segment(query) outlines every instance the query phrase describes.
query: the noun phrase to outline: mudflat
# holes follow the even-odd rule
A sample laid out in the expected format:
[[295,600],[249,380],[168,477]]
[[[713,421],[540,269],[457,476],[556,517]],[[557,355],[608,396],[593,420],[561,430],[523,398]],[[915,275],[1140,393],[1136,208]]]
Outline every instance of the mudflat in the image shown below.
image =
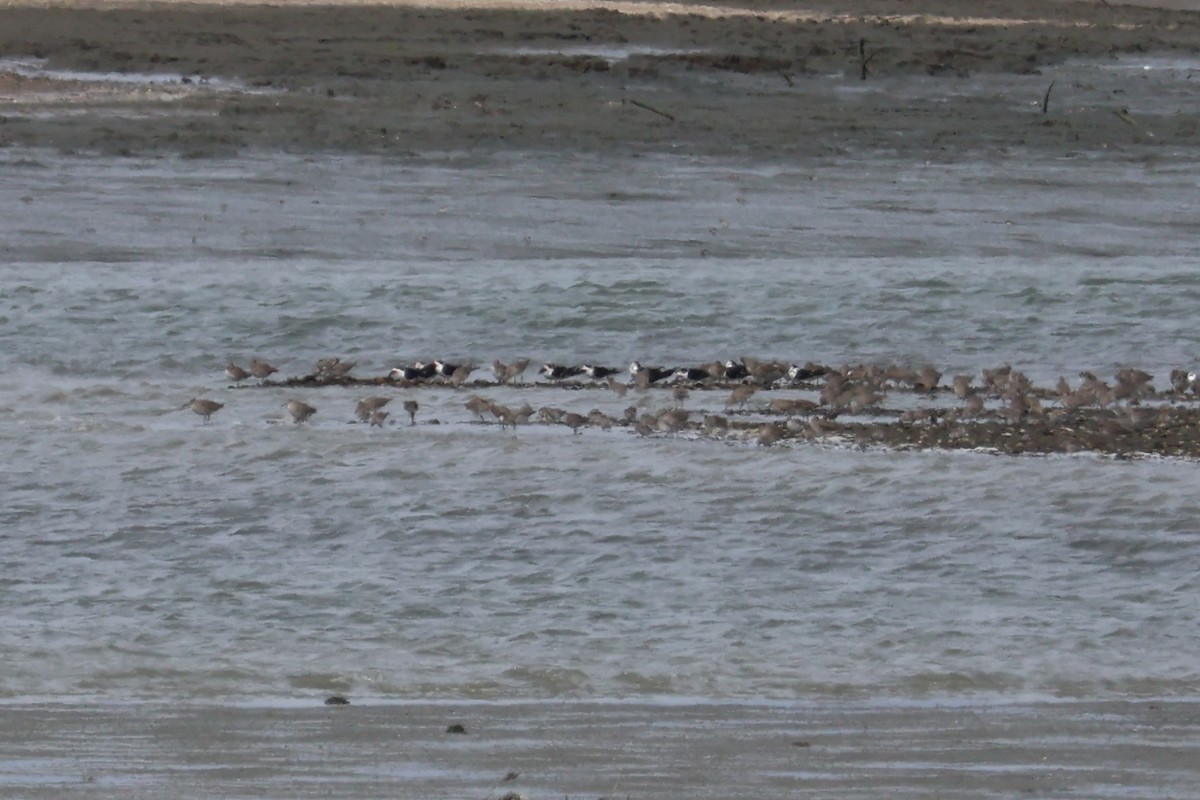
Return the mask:
[[[8,0],[0,12],[0,146],[35,145],[70,151],[134,154],[224,155],[247,148],[392,153],[556,149],[622,154],[660,151],[772,158],[883,151],[926,158],[951,157],[967,148],[1036,148],[1067,153],[1130,147],[1165,152],[1198,142],[1195,117],[1143,93],[1152,90],[1134,83],[1095,86],[1053,72],[1071,61],[1193,56],[1200,47],[1200,14],[1193,10],[1090,2],[988,2],[939,0],[788,3],[764,1],[696,3],[454,0],[346,3],[29,2]],[[94,73],[113,73],[122,80],[96,81]],[[154,83],[130,78],[160,76]]]
[[1200,716],[1195,702],[1162,701],[864,705],[857,702],[773,705],[570,702],[356,704],[323,706],[317,697],[309,708],[149,704],[0,705],[0,785],[21,798],[84,796],[96,798],[307,797],[630,797],[645,800],[687,797],[793,797],[868,798],[914,796],[1182,796],[1195,785],[1200,744]]

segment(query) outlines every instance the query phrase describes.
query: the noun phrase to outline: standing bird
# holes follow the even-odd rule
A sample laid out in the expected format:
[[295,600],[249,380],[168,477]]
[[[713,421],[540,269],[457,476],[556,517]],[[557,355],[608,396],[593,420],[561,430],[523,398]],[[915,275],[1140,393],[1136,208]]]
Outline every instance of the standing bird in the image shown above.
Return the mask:
[[404,408],[410,417],[410,426],[415,425],[415,417],[419,407],[418,401],[410,399],[404,402]]
[[726,408],[734,407],[743,408],[748,400],[756,393],[757,389],[751,385],[741,385],[734,389],[725,403]]
[[316,413],[317,409],[299,400],[293,399],[289,399],[285,404],[293,420],[294,424],[299,424],[307,421],[310,417]]
[[355,413],[358,419],[362,422],[368,422],[373,414],[381,409],[389,403],[392,398],[379,396],[371,396],[363,399],[357,402]]
[[530,363],[530,358],[519,358],[508,364],[505,370],[504,382],[511,383],[518,382],[527,369]]
[[267,380],[270,376],[279,371],[276,367],[266,362],[254,358],[250,363],[249,370],[252,376],[261,381]]
[[389,415],[389,412],[380,409],[371,413],[369,420],[370,425],[373,427],[378,427],[382,428],[386,419]]
[[202,417],[205,424],[209,422],[212,415],[223,408],[223,404],[215,401],[199,398],[193,398],[181,406],[180,410],[190,407],[193,412]]
[[230,380],[237,384],[246,379],[251,377],[251,373],[241,367],[231,360],[226,367],[225,371]]

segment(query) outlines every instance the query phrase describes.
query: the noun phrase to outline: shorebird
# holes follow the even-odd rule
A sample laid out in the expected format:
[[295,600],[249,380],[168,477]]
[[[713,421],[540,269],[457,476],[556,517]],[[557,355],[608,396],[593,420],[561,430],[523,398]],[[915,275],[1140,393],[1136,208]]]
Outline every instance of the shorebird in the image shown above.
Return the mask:
[[582,367],[560,365],[552,363],[546,363],[540,368],[539,372],[545,377],[550,380],[562,380],[579,375],[583,372]]
[[325,380],[334,377],[334,370],[338,368],[341,363],[340,357],[328,357],[317,360],[312,375],[319,380]]
[[580,367],[581,373],[594,380],[601,380],[617,374],[621,371],[613,368],[602,366],[585,364]]
[[293,420],[294,424],[299,424],[308,420],[312,415],[316,413],[317,409],[301,401],[294,399],[289,399],[285,404]]
[[394,380],[401,380],[414,381],[427,380],[435,375],[435,368],[433,364],[425,364],[418,361],[409,366],[399,367],[393,368],[389,373],[389,379]]
[[656,427],[662,432],[674,434],[685,428],[689,417],[689,413],[686,409],[677,408],[675,409],[669,409],[660,413],[655,420]]
[[210,421],[211,415],[222,409],[224,404],[211,400],[199,398],[193,398],[181,406],[180,410],[190,407],[193,412],[202,417],[205,424]]
[[572,429],[574,435],[580,434],[580,428],[586,425],[588,420],[584,416],[574,412],[571,412],[564,415],[561,420],[563,424]]
[[772,446],[782,438],[782,430],[776,423],[768,423],[761,427],[756,438],[758,446]]
[[[493,403],[485,398],[477,396],[471,396],[464,404],[467,410],[476,416],[479,421],[484,421],[484,413],[488,411]],[[406,401],[406,410],[408,410],[408,402],[416,403],[416,401]],[[415,410],[413,410],[413,420],[411,421],[415,423]]]
[[432,365],[435,374],[444,378],[449,379],[453,378],[458,370],[463,369],[467,370],[467,375],[470,375],[470,367],[466,365],[454,364],[439,360],[433,360]]
[[614,378],[610,377],[607,381],[607,388],[619,397],[624,397],[628,390],[628,385],[617,382]]
[[786,375],[789,381],[794,383],[808,381],[821,376],[828,372],[828,368],[810,362],[803,365],[790,365]]
[[615,422],[613,418],[602,412],[598,409],[592,409],[587,416],[588,423],[592,426],[600,429],[606,431],[610,430]]
[[369,422],[372,427],[383,427],[384,422],[389,415],[389,412],[381,410],[376,410],[370,415]]
[[355,413],[361,422],[368,422],[371,418],[373,414],[381,409],[391,401],[390,397],[373,396],[357,401]]
[[[412,399],[404,401],[404,410],[410,415],[410,426],[415,425],[415,417],[419,407],[418,401]],[[468,402],[468,408],[470,408],[470,402]]]
[[269,376],[279,371],[276,367],[266,362],[254,358],[250,363],[249,370],[252,376],[262,381],[268,380]]
[[241,367],[231,360],[226,367],[225,371],[230,380],[237,384],[246,379],[251,377],[251,373]]
[[504,381],[509,383],[516,382],[521,378],[528,367],[530,362],[530,358],[519,358],[508,364],[505,370],[505,376]]
[[708,367],[684,367],[679,369],[674,374],[674,378],[691,382],[699,382],[712,379],[712,375]]
[[652,384],[671,376],[675,370],[657,367],[649,367],[643,366],[640,362],[635,360],[629,365],[629,372],[636,380],[643,381],[648,384]]
[[746,403],[757,391],[756,387],[749,385],[743,385],[734,389],[725,403],[726,408],[736,406],[740,408],[744,407]]
[[724,372],[723,377],[727,380],[739,380],[748,376],[749,371],[745,363],[732,360],[726,360],[724,367]]
[[930,392],[930,393],[935,391],[942,377],[942,373],[931,366],[925,366],[918,372],[917,377],[913,384],[915,390],[919,391]]

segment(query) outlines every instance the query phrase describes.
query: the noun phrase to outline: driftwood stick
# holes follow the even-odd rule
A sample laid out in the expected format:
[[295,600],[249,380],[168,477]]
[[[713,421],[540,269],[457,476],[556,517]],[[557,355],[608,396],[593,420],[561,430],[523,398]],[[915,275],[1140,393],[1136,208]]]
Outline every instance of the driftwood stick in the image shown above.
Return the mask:
[[1045,93],[1043,100],[1042,106],[1042,110],[1043,114],[1048,114],[1048,108],[1051,92],[1056,82],[1052,81]]
[[867,78],[869,73],[868,66],[875,56],[877,52],[873,51],[868,55],[865,50],[866,38],[860,38],[859,45],[860,67],[860,77],[864,82]]
[[633,105],[663,117],[671,121],[676,121],[676,117],[668,113],[654,107],[646,103],[633,99],[628,99],[628,102]]

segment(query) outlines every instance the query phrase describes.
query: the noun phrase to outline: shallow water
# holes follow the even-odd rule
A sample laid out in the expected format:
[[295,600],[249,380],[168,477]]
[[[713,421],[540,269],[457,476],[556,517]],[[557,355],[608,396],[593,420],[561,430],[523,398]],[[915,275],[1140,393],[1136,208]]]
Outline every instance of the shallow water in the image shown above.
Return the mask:
[[[383,431],[351,423],[359,390],[228,389],[224,363],[265,357],[295,376],[330,354],[359,362],[355,375],[376,375],[417,358],[683,363],[748,355],[804,361],[933,364],[951,374],[1012,362],[1040,382],[1132,365],[1150,370],[1161,388],[1169,368],[1195,366],[1195,163],[1014,157],[924,166],[873,156],[790,165],[657,157],[618,161],[529,154],[482,159],[459,154],[403,160],[252,155],[221,161],[102,159],[7,151],[1,163],[0,446],[7,452],[0,509],[1,695],[19,698],[290,698],[346,692],[358,698],[834,698],[1194,696],[1198,689],[1195,463],[861,451],[817,444],[767,450],[734,444],[533,426],[514,434],[474,422],[452,389],[394,391],[423,405],[414,428],[397,408]],[[601,391],[490,390],[495,399],[618,413],[631,402]],[[285,399],[297,395],[320,409],[310,426],[283,424]],[[207,425],[178,406],[201,394],[227,404]],[[723,397],[693,393],[688,408],[718,411]]]

